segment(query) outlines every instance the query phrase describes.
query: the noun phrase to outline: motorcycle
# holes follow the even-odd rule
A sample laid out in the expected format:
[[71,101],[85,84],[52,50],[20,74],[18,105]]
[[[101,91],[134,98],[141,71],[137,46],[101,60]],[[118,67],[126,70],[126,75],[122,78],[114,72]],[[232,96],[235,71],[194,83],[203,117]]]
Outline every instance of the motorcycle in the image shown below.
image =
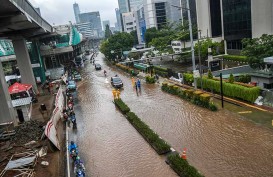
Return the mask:
[[85,173],[82,169],[78,169],[76,172],[76,177],[85,177]]
[[70,153],[70,156],[73,160],[75,163],[76,158],[78,154],[78,153],[76,149],[72,149]]
[[79,163],[75,162],[74,168],[74,172],[76,175],[76,177],[85,177],[85,169],[84,165],[82,161],[78,162]]
[[77,125],[75,115],[73,115],[69,118],[71,118],[71,121],[73,125],[73,129],[77,129]]

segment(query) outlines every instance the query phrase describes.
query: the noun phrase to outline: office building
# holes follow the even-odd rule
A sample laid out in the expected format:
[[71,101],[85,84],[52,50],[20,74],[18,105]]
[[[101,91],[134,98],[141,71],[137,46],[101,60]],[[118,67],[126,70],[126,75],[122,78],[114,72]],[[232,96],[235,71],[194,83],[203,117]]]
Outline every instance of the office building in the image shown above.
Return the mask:
[[259,37],[263,34],[273,34],[273,22],[272,18],[273,14],[273,4],[272,0],[265,0],[261,1],[251,0],[196,0],[196,11],[197,23],[198,29],[201,29],[202,37],[206,36],[218,41],[224,40],[226,44],[226,48],[228,53],[238,53],[242,49],[242,45],[241,40],[244,38],[254,38]]
[[143,4],[143,0],[129,0],[130,11],[132,12],[137,10],[137,7]]
[[106,29],[106,25],[108,25],[110,29],[110,21],[108,20],[106,20],[102,22],[103,26],[103,30],[105,31]]
[[80,22],[82,23],[86,23],[90,22],[92,24],[92,28],[93,30],[97,30],[100,38],[101,37],[103,36],[102,26],[101,22],[100,13],[97,11],[95,12],[81,13],[79,16]]
[[117,31],[122,31],[122,27],[121,16],[120,12],[118,8],[115,9],[115,10],[117,22],[117,25],[115,25]]
[[130,5],[129,0],[118,0],[118,2],[120,14],[130,12]]
[[79,23],[80,21],[79,16],[80,12],[79,5],[76,3],[74,3],[73,6],[74,14],[76,23]]
[[96,38],[98,37],[98,33],[97,31],[92,29],[92,24],[91,22],[87,22],[85,23],[79,23],[75,25],[75,26],[80,33],[86,38]]
[[122,16],[124,27],[124,32],[130,33],[131,31],[136,30],[136,21],[134,15],[134,13],[133,12],[129,12],[127,13],[123,13]]

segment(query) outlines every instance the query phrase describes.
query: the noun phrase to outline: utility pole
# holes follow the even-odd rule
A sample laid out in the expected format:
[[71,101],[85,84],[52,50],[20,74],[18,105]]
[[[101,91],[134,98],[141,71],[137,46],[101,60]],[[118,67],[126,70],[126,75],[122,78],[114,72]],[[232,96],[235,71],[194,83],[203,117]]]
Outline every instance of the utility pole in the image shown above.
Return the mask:
[[202,77],[202,71],[203,73],[201,60],[200,47],[200,43],[199,39],[201,39],[201,30],[198,30],[198,31],[200,35],[197,36],[199,36],[198,39],[198,48],[199,62],[199,69],[201,81],[201,88],[203,91]]
[[[195,56],[194,52],[193,39],[192,26],[191,17],[189,4],[189,0],[187,0],[187,9],[188,13],[189,27],[190,35],[191,45],[192,61],[193,74],[195,74],[196,67],[195,64]],[[197,89],[197,81],[195,75],[194,78],[194,88]]]

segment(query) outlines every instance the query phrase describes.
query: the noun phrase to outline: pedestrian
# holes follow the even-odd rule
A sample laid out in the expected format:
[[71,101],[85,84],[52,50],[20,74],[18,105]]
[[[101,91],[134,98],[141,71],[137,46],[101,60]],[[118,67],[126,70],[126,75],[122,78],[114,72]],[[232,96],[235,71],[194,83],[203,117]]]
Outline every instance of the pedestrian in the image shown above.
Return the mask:
[[135,85],[135,80],[133,76],[131,80],[132,80],[132,87],[136,86]]
[[141,89],[141,83],[139,77],[137,81],[137,86],[140,91]]
[[138,88],[137,83],[136,81],[134,85],[135,85],[136,92],[138,92]]

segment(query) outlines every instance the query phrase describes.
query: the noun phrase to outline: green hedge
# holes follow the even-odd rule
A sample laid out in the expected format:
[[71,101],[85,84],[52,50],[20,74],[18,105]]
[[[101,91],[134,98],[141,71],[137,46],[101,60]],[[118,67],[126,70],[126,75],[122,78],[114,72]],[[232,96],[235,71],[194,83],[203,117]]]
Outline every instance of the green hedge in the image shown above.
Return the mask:
[[147,75],[145,78],[147,83],[151,84],[155,83],[155,78]]
[[158,71],[167,72],[168,70],[169,69],[158,66],[153,66],[154,69]]
[[[249,102],[254,103],[254,102],[260,94],[260,89],[259,87],[251,86],[247,84],[241,83],[235,83],[237,82],[232,83],[234,84],[223,81],[223,88],[224,96],[240,99]],[[219,94],[220,92],[220,80],[216,79],[210,79],[206,77],[202,77],[202,83],[203,89],[210,91],[212,91]],[[191,86],[193,82],[193,74],[185,73],[183,74],[184,78],[184,82],[189,85]],[[201,78],[198,78],[197,80],[197,84],[200,89],[201,86]]]
[[201,91],[196,91],[189,89],[182,89],[177,86],[173,85],[170,85],[166,83],[163,83],[162,86],[162,90],[171,94],[176,95],[183,99],[187,100],[197,105],[211,110],[212,111],[217,111],[218,109],[210,100],[211,96]]
[[225,55],[222,57],[226,60],[228,60],[240,62],[248,62],[248,58],[245,56],[231,55]]
[[116,106],[120,109],[123,114],[125,114],[129,112],[130,110],[130,108],[120,99],[115,99],[114,102]]
[[[240,85],[223,82],[223,94],[228,97],[235,98],[254,103],[254,102],[260,94],[260,88],[258,87],[247,87]],[[214,92],[215,93],[220,93],[220,82],[212,79],[210,79],[203,77],[202,79],[202,83],[203,89],[209,90]],[[201,83],[201,79],[199,78],[197,83],[200,88]]]
[[139,117],[132,112],[128,112],[126,115],[128,120],[137,130],[152,147],[156,150],[158,154],[164,154],[170,152],[170,146],[163,140],[152,130],[151,130],[149,126],[142,121]]
[[155,70],[155,74],[156,74],[162,77],[168,77],[168,72],[158,71],[160,70]]
[[183,73],[183,79],[186,84],[191,85],[193,85],[191,84],[195,81],[194,80],[193,74],[187,73]]
[[167,159],[170,166],[180,177],[205,177],[199,173],[196,169],[187,162],[188,161],[183,159],[177,154],[172,154],[168,156]]

